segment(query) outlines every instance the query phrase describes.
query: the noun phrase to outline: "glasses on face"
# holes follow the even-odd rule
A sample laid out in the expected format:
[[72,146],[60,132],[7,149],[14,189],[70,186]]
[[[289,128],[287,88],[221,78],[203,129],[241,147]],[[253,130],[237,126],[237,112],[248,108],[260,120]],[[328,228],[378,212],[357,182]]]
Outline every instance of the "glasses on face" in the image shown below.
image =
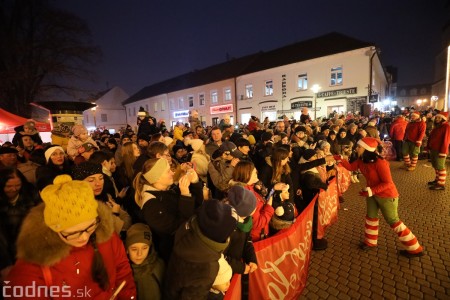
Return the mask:
[[85,233],[92,234],[98,226],[100,224],[101,220],[99,217],[97,217],[94,223],[88,226],[86,229],[74,232],[67,234],[62,234],[64,233],[60,232],[60,235],[65,239],[69,241],[71,240],[75,240],[79,238]]

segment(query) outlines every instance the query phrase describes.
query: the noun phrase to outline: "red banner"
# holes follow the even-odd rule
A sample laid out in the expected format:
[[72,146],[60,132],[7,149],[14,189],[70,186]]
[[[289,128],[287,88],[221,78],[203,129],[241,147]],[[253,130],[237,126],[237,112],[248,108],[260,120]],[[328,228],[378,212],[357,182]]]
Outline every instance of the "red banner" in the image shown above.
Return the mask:
[[239,274],[234,274],[231,280],[230,285],[230,286],[224,297],[224,300],[240,300],[241,298],[241,288],[242,290],[241,281],[241,275]]
[[313,210],[315,201],[312,201],[308,207],[302,212],[290,228],[280,231],[274,236],[256,243],[254,245],[258,263],[258,269],[249,276],[249,300],[272,299],[297,299],[305,287],[307,279],[310,256]]
[[337,178],[338,190],[338,194],[341,195],[346,192],[349,187],[351,182],[350,178],[351,174],[351,172],[339,165],[337,165]]
[[329,183],[327,191],[322,190],[319,194],[318,201],[318,239],[322,239],[324,236],[326,228],[337,221],[338,211],[339,206],[337,185],[336,177]]

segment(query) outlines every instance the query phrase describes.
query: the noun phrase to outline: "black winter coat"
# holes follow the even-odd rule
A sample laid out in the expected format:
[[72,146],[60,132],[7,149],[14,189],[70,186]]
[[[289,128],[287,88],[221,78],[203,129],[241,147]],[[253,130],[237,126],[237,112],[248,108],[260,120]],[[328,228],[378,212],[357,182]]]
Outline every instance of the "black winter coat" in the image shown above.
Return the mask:
[[233,271],[233,273],[244,274],[245,269],[245,265],[251,262],[257,264],[256,256],[252,240],[249,232],[244,232],[237,228],[230,236],[230,242],[228,247],[223,253],[226,259],[230,265]]

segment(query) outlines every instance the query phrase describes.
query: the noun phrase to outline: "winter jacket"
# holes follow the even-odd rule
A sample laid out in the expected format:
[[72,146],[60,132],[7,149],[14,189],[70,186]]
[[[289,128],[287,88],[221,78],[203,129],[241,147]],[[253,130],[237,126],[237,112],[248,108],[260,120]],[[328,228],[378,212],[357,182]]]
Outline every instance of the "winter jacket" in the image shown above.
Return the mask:
[[95,141],[90,137],[89,137],[84,141],[82,141],[78,138],[74,136],[72,136],[69,141],[67,147],[67,152],[66,150],[68,157],[72,160],[74,160],[79,154],[78,150],[82,145],[86,143],[90,143],[94,145],[97,148],[99,148]]
[[234,167],[229,163],[231,162],[224,160],[221,156],[211,161],[208,165],[208,172],[210,176],[212,182],[217,189],[223,192],[227,191],[229,187],[229,181],[231,180],[233,171],[234,171]]
[[165,295],[164,299],[169,300],[173,299],[198,300],[207,299],[210,290],[219,270],[219,265],[218,261],[222,252],[228,247],[228,242],[223,243],[219,243],[209,239],[200,231],[197,221],[197,217],[195,216],[178,229],[175,238],[174,249],[168,267],[166,279]]
[[301,211],[305,209],[308,205],[320,191],[320,189],[327,190],[328,184],[322,181],[319,171],[315,168],[310,169],[302,173],[301,182],[301,186],[303,198],[303,203],[297,208]]
[[23,125],[15,128],[14,128],[16,132],[13,138],[12,143],[13,145],[17,147],[19,144],[19,142],[22,138],[22,136],[27,135],[31,137],[34,142],[35,143],[42,146],[43,142],[38,131],[36,130],[34,130],[31,134],[27,133],[24,132],[24,130]]
[[409,141],[413,143],[421,143],[423,138],[425,135],[426,126],[425,122],[421,121],[412,121],[407,124],[405,132],[405,138],[404,136],[405,141]]
[[[94,249],[91,244],[81,247],[73,247],[63,242],[61,238],[44,223],[44,204],[34,207],[26,218],[20,232],[17,245],[18,253],[18,260],[8,276],[11,286],[46,286],[50,283],[44,279],[43,268],[48,268],[50,274],[51,285],[61,287],[61,296],[71,294],[69,298],[86,299],[109,299],[115,290],[123,281],[127,282],[116,299],[129,299],[136,296],[136,290],[130,267],[123,244],[117,234],[114,233],[113,222],[109,208],[105,204],[99,203],[98,212],[101,222],[95,231],[98,250],[102,256],[109,280],[109,287],[103,291],[98,284],[92,280],[91,270],[94,253]],[[51,299],[46,297],[32,297],[36,299]],[[52,299],[63,298],[54,296]],[[18,297],[14,299],[23,299]]]
[[398,118],[392,123],[389,134],[392,140],[402,141],[404,139],[407,123],[408,125],[408,122],[402,118]]
[[244,232],[237,228],[231,235],[230,238],[229,245],[223,254],[230,265],[234,273],[240,274],[244,274],[245,270],[245,266],[251,262],[257,264],[256,256],[252,240],[249,232]]
[[435,126],[431,132],[428,140],[428,144],[427,146],[430,150],[434,150],[441,154],[447,154],[450,142],[450,123],[446,122],[439,126]]
[[248,187],[248,184],[245,188],[253,192],[257,199],[257,203],[255,211],[252,216],[253,220],[253,226],[250,234],[253,242],[260,241],[263,237],[263,235],[266,236],[269,234],[269,223],[274,213],[273,206],[265,204],[265,199],[258,193],[254,190],[253,185]]
[[[262,166],[260,171],[259,169],[258,172],[258,176],[259,178],[267,188],[269,191],[274,187],[274,183],[272,183],[272,179],[273,171],[272,164],[270,158],[271,157],[266,157],[265,162]],[[282,173],[284,174],[281,174],[280,182],[287,184],[291,187],[293,186],[293,184],[290,173],[288,174]],[[289,199],[294,199],[294,192],[293,188],[289,188],[289,192],[290,196]]]
[[390,170],[389,162],[383,159],[379,158],[375,162],[371,163],[364,163],[361,159],[357,159],[357,160],[351,163],[346,160],[342,160],[341,165],[347,169],[351,171],[355,171],[359,169],[366,179],[367,187],[370,187],[371,193],[381,198],[394,198],[400,196],[393,181]]
[[175,126],[174,128],[173,139],[176,140],[183,141],[183,131],[179,126]]
[[[148,185],[144,185],[142,192],[142,203],[137,203],[141,208],[142,216],[146,224],[150,227],[153,234],[153,240],[157,251],[160,257],[167,263],[173,248],[174,235],[179,226],[188,220],[194,213],[195,201],[194,197],[181,195],[178,188],[170,189],[166,191],[160,191]],[[200,185],[200,189],[202,189],[200,181],[199,183],[190,185]]]
[[138,299],[141,300],[158,300],[162,299],[163,282],[165,269],[165,265],[162,259],[158,257],[157,253],[152,245],[151,245],[147,258],[139,265],[137,265],[132,262],[130,262],[133,273],[134,280],[136,284]]

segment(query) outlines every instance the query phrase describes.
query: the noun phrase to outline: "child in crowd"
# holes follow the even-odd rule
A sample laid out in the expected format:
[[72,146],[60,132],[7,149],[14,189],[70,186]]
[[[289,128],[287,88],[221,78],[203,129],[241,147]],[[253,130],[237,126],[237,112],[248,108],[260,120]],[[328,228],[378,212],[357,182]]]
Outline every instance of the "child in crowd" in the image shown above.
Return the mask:
[[129,228],[127,232],[127,237],[125,243],[127,253],[129,257],[134,279],[136,284],[138,299],[147,300],[158,300],[162,298],[162,286],[165,267],[164,263],[161,258],[158,257],[152,242],[152,235],[149,226],[142,223],[136,223]]
[[79,150],[83,144],[85,144],[89,143],[98,148],[98,146],[94,140],[89,136],[86,127],[80,124],[78,124],[73,126],[72,130],[73,134],[68,143],[67,149],[67,153],[70,159],[74,161],[75,157],[79,155]]

